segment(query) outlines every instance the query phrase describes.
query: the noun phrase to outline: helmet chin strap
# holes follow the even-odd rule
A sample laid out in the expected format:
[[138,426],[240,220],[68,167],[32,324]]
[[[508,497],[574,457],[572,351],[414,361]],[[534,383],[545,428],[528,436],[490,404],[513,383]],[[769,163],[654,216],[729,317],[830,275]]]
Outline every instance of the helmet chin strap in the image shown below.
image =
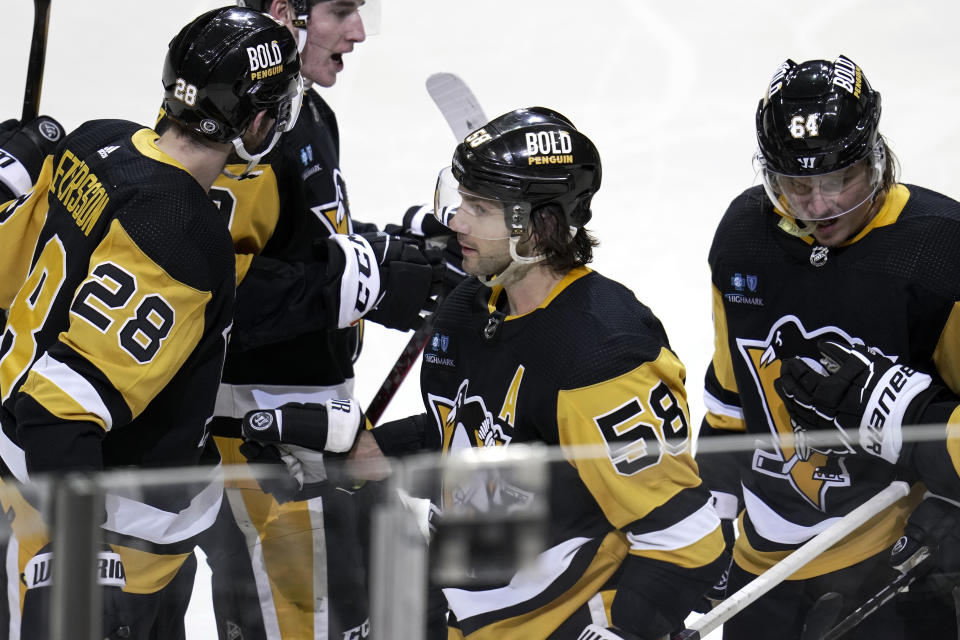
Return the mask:
[[[521,256],[517,251],[517,247],[520,237],[511,237],[509,243],[509,250],[512,261],[501,273],[485,276],[478,276],[479,281],[489,287],[518,281],[528,273],[534,265],[542,261],[547,257],[544,253],[533,256]],[[576,234],[578,228],[570,225],[569,230],[571,241]]]
[[521,256],[517,251],[517,246],[519,242],[519,237],[514,237],[509,239],[509,251],[512,260],[506,268],[499,273],[485,276],[478,276],[479,281],[490,288],[499,285],[504,286],[509,283],[519,281],[529,272],[533,265],[545,259],[545,254],[533,256]]
[[270,144],[260,153],[256,154],[251,154],[246,150],[241,137],[235,138],[232,143],[238,156],[242,159],[248,161],[242,173],[236,174],[228,170],[225,165],[221,172],[224,176],[230,179],[237,180],[243,179],[249,176],[251,172],[264,156],[273,148],[283,132],[277,127]]
[[297,38],[298,42],[297,45],[299,54],[302,54],[306,44],[307,40],[307,29],[304,27],[297,27]]

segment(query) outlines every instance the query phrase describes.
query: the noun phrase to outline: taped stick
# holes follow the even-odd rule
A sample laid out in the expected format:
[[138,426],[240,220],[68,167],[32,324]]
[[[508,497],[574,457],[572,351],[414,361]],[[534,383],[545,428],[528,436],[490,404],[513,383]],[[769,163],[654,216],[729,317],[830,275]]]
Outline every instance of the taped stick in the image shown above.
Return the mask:
[[811,539],[788,556],[726,599],[719,605],[690,625],[689,629],[697,634],[680,636],[686,638],[695,638],[705,636],[825,551],[858,528],[878,513],[907,495],[910,489],[908,483],[901,481],[895,481],[889,486]]

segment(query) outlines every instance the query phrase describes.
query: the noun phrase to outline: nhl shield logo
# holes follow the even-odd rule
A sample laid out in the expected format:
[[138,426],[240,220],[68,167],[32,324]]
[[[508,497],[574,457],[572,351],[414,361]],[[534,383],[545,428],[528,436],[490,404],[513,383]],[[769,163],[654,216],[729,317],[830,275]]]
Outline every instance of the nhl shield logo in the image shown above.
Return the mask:
[[731,278],[731,283],[735,290],[739,292],[742,292],[744,288],[744,279],[741,273],[735,273]]
[[444,335],[436,332],[431,340],[431,347],[433,351],[437,351],[448,352],[449,344],[450,339],[448,335]]

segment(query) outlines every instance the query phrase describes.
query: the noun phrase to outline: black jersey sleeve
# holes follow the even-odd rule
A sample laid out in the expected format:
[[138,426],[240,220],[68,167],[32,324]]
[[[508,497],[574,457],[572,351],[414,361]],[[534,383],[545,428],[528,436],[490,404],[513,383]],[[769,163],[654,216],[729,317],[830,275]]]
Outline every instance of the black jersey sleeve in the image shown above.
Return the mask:
[[231,341],[231,349],[245,350],[287,340],[292,336],[327,328],[336,328],[340,281],[344,265],[343,256],[330,250],[328,260],[311,262],[291,262],[257,255],[251,260],[244,279],[237,288],[237,303]]
[[378,445],[386,456],[397,456],[416,453],[423,451],[426,445],[425,439],[428,421],[427,413],[423,413],[385,423],[373,429],[372,433]]

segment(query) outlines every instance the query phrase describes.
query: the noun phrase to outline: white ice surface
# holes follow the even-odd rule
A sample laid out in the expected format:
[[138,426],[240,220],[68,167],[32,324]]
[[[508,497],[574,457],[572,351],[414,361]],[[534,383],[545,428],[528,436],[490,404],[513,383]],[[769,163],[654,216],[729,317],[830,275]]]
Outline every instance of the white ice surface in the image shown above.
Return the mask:
[[[687,366],[689,401],[694,424],[703,416],[702,379],[712,352],[709,277],[706,258],[715,224],[733,197],[753,182],[754,112],[769,79],[782,60],[851,56],[883,96],[882,130],[902,163],[904,180],[960,196],[960,128],[956,101],[960,93],[958,21],[960,5],[953,0],[835,0],[831,2],[591,0],[382,0],[382,29],[345,58],[345,68],[335,88],[321,90],[340,118],[343,169],[355,218],[382,224],[398,220],[408,204],[429,201],[438,169],[448,163],[455,142],[423,88],[426,76],[439,70],[461,74],[491,117],[520,106],[545,105],[563,112],[597,144],[604,162],[603,187],[594,199],[592,228],[601,241],[594,268],[629,285],[665,324],[672,346]],[[118,117],[151,124],[159,104],[161,67],[167,42],[192,16],[221,3],[174,0],[158,3],[139,0],[53,0],[42,108],[70,129],[91,118]],[[0,118],[19,117],[32,21],[30,0],[4,0],[0,25],[0,58],[3,62]],[[357,370],[357,397],[366,404],[406,343],[407,335],[368,324],[366,345]],[[414,369],[383,418],[387,420],[421,411]],[[197,623],[192,638],[212,638],[210,628]]]

